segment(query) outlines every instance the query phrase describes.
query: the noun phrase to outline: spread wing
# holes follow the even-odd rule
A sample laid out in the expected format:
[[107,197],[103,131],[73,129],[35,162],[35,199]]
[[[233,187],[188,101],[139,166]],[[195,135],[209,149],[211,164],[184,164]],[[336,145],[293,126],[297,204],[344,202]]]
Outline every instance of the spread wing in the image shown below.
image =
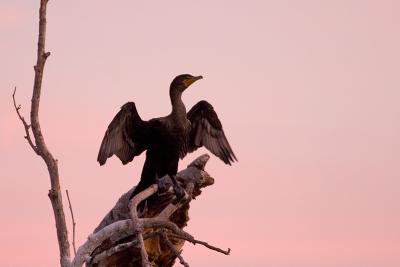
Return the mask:
[[121,160],[124,165],[133,160],[134,157],[141,154],[146,148],[145,142],[142,137],[146,126],[146,122],[142,121],[133,102],[129,102],[122,106],[120,111],[118,112],[109,125],[101,144],[98,155],[97,160],[101,165],[105,164],[106,160],[113,155],[115,155]]
[[192,152],[202,146],[206,147],[211,152],[218,157],[225,163],[231,165],[237,159],[227,139],[223,130],[222,125],[212,105],[203,100],[197,103],[187,114],[187,119],[191,122],[191,126],[187,148],[187,152]]

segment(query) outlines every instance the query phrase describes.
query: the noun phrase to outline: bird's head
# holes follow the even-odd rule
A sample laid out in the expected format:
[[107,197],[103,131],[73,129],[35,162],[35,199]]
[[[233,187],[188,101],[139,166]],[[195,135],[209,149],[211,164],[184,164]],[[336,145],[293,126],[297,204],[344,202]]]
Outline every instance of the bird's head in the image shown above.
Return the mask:
[[171,90],[176,90],[182,93],[185,89],[186,89],[193,83],[198,80],[204,78],[201,76],[193,76],[189,74],[182,74],[176,77],[175,77],[170,86]]

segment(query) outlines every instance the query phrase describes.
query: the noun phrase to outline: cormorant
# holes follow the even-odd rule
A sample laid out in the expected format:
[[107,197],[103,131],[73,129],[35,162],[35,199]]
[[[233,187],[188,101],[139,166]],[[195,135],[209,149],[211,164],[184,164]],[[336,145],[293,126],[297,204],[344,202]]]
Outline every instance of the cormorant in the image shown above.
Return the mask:
[[183,92],[193,83],[204,77],[200,76],[195,77],[186,73],[175,77],[170,86],[170,96],[172,107],[171,113],[167,116],[144,121],[139,117],[134,101],[124,104],[109,125],[101,144],[97,160],[102,166],[110,156],[116,155],[124,165],[132,161],[134,157],[139,155],[146,150],[146,158],[139,183],[132,194],[131,198],[152,184],[157,182],[157,178],[161,178],[168,173],[174,183],[177,196],[185,194],[178,185],[175,178],[178,168],[179,158],[183,158],[186,154],[194,151],[199,147],[204,146],[225,163],[230,165],[237,159],[228,142],[219,119],[211,104],[204,100],[199,102],[187,113],[185,106],[181,98]]

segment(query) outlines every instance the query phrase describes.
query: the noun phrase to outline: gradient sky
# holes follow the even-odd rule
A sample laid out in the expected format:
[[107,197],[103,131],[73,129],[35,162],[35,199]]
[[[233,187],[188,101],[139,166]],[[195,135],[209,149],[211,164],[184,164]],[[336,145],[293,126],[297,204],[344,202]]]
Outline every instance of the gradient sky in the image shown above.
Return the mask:
[[[185,92],[184,101],[189,108],[201,99],[206,99],[215,106],[231,144],[240,161],[230,168],[212,156],[207,169],[217,182],[192,203],[188,230],[196,237],[232,251],[230,257],[215,253],[199,246],[185,245],[183,255],[192,267],[210,266],[229,267],[399,267],[400,261],[400,1],[266,1],[177,1],[62,1],[50,0],[48,7],[47,49],[52,53],[46,65],[40,110],[42,129],[49,147],[59,162],[62,187],[70,190],[77,226],[77,243],[81,244],[123,192],[137,183],[143,162],[143,155],[125,167],[115,158],[100,168],[96,161],[97,152],[106,127],[121,105],[127,101],[135,101],[143,119],[169,114],[168,85],[176,74],[189,73],[206,77]],[[1,171],[0,188],[0,267],[49,267],[58,265],[58,250],[52,210],[47,195],[49,180],[44,163],[32,152],[23,138],[23,129],[13,109],[11,96],[14,86],[18,87],[17,96],[24,115],[28,116],[36,56],[38,0],[2,0],[0,4],[0,152]],[[180,163],[180,168],[205,151],[200,149]]]

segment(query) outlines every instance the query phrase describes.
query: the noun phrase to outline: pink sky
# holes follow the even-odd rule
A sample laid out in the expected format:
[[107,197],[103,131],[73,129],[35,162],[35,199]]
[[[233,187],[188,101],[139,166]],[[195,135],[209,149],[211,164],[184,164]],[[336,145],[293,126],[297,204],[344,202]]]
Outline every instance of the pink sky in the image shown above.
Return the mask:
[[[143,163],[143,155],[126,167],[114,158],[101,168],[96,161],[97,152],[106,127],[121,105],[127,101],[135,101],[143,119],[166,115],[170,110],[168,87],[172,78],[181,72],[202,75],[206,78],[192,86],[183,97],[188,108],[205,98],[214,105],[222,121],[229,140],[240,162],[229,168],[213,156],[206,168],[217,182],[192,204],[188,230],[198,238],[233,251],[230,257],[215,253],[198,246],[184,245],[184,256],[192,267],[208,266],[233,267],[400,267],[400,27],[400,1],[390,1],[119,1],[117,5],[107,1],[49,1],[47,47],[52,53],[46,65],[41,107],[41,124],[48,146],[59,161],[62,186],[70,191],[77,223],[77,243],[81,244],[121,194],[137,182]],[[49,267],[58,265],[58,251],[52,210],[47,195],[49,180],[44,163],[29,148],[23,137],[23,130],[12,108],[11,96],[14,85],[18,88],[17,97],[27,118],[32,88],[36,46],[38,1],[19,1],[3,0],[0,4],[0,74],[0,160],[1,164],[0,195],[0,267]],[[180,163],[180,168],[205,151],[201,149]]]

